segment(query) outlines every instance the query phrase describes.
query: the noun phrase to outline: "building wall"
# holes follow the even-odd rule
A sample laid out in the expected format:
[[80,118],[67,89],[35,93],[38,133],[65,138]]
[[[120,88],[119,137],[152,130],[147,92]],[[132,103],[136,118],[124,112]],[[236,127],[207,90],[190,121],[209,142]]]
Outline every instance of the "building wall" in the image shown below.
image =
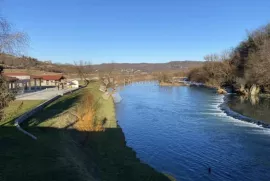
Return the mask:
[[[59,83],[60,82],[56,80],[47,80],[49,81],[45,80],[41,80],[41,86],[57,86]],[[37,81],[37,85],[39,85],[39,81]],[[64,81],[59,81],[61,82],[62,82]]]

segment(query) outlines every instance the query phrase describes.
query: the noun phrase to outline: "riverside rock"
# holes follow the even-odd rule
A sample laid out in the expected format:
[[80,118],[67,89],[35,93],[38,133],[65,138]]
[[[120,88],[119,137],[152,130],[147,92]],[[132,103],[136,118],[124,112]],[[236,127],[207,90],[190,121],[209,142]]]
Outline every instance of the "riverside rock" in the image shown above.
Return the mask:
[[217,93],[220,94],[227,94],[227,91],[226,90],[222,88],[218,88]]
[[260,87],[259,87],[254,84],[253,84],[251,88],[250,89],[250,95],[253,96],[258,95],[260,92]]

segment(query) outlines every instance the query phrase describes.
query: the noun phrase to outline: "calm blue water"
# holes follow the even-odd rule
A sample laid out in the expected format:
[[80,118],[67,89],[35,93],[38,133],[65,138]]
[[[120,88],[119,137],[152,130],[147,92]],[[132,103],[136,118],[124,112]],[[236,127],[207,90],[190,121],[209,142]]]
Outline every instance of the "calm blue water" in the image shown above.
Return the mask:
[[[270,180],[270,130],[229,117],[220,110],[218,106],[223,100],[222,96],[214,94],[212,90],[194,87],[161,87],[153,83],[136,83],[125,87],[120,93],[123,99],[122,102],[116,105],[119,124],[122,128],[126,137],[127,145],[133,148],[137,152],[137,156],[144,162],[147,163],[159,171],[171,174],[178,180],[196,180],[200,181],[207,180],[219,181],[224,180],[241,180],[245,181],[254,180]],[[208,167],[212,167],[212,174],[208,175]]]

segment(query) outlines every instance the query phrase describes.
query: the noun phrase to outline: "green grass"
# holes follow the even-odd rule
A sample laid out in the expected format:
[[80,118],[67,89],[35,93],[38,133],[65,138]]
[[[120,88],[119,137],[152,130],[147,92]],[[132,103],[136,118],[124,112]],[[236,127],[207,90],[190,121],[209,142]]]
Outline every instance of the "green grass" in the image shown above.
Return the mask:
[[97,89],[99,89],[99,85],[96,81],[95,83],[90,83],[88,87],[87,88],[94,96],[98,102],[98,107],[99,107],[97,111],[97,118],[99,121],[106,120],[107,120],[105,126],[105,127],[110,128],[115,128],[117,127],[115,111],[114,104],[112,98],[109,98],[109,100],[104,100],[102,97],[102,92]]
[[13,124],[15,119],[17,118],[24,113],[32,109],[37,106],[43,102],[45,101],[43,100],[26,100],[22,101],[17,100],[13,101],[12,101],[7,108],[4,109],[4,117],[0,122],[0,126],[3,125],[9,126]]
[[102,93],[98,91],[98,83],[91,83],[88,87],[71,94],[64,96],[46,107],[40,112],[31,117],[23,126],[29,132],[38,137],[36,141],[18,131],[13,126],[1,126],[0,129],[0,180],[5,181],[22,180],[31,181],[64,180],[62,181],[73,180],[79,181],[81,180],[128,181],[134,181],[169,180],[162,174],[157,172],[147,165],[140,162],[136,157],[136,153],[130,148],[126,146],[124,134],[121,129],[116,127],[108,128],[103,132],[84,132],[72,129],[72,125],[68,125],[68,116],[69,112],[79,101],[81,97],[86,91],[90,91],[100,103],[97,118],[102,121],[105,117],[109,121],[116,123],[114,109],[114,105],[111,99],[107,100],[108,101],[99,99]]

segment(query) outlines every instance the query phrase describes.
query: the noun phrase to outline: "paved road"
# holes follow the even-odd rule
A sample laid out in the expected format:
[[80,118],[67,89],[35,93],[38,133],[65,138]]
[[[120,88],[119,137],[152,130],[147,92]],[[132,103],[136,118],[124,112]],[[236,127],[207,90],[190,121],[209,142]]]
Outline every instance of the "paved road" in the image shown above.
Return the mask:
[[48,89],[39,91],[32,93],[28,93],[21,95],[17,96],[16,99],[17,100],[47,100],[55,96],[64,94],[66,92],[74,89],[76,88],[71,88],[67,89],[59,90],[56,88],[50,88]]

